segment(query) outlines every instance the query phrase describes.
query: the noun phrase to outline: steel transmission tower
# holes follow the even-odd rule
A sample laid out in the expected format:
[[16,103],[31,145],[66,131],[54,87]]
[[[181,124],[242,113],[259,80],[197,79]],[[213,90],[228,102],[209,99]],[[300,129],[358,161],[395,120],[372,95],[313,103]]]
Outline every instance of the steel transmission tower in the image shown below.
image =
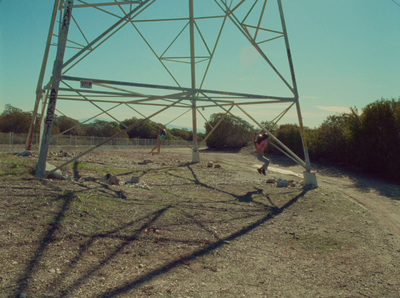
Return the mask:
[[[189,122],[193,130],[193,149],[192,161],[200,161],[197,136],[199,115],[206,121],[211,112],[229,115],[250,126],[255,132],[266,131],[270,133],[273,145],[289,157],[304,167],[306,184],[317,184],[311,170],[307,147],[303,134],[303,126],[297,87],[281,0],[110,0],[55,0],[42,66],[37,86],[33,120],[27,141],[27,150],[31,149],[33,131],[37,122],[41,121],[41,142],[36,176],[44,177],[55,112],[69,111],[74,118],[85,113],[86,122],[99,117],[108,117],[120,123],[119,117],[141,116],[142,122],[152,119],[177,119],[191,115]],[[300,158],[268,130],[290,113],[296,116],[301,130],[305,159]],[[131,126],[59,167],[60,168],[135,127]],[[38,119],[39,107],[42,101],[42,119]],[[219,121],[211,130],[206,139],[217,128]],[[55,59],[53,64],[48,63],[48,59]]]

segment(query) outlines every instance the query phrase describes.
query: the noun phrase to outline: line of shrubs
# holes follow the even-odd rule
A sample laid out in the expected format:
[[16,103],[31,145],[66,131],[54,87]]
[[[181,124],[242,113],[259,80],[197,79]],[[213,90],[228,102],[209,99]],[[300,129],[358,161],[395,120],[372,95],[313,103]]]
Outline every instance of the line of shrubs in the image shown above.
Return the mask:
[[[400,99],[382,99],[367,105],[361,112],[354,108],[348,113],[330,116],[316,129],[305,128],[305,141],[308,148],[311,161],[323,161],[338,165],[352,168],[362,172],[372,174],[376,176],[400,182]],[[221,124],[207,141],[208,147],[217,149],[240,148],[251,144],[254,137],[254,133],[249,124],[230,116],[226,116]],[[299,125],[285,124],[277,127],[270,127],[269,130],[280,140],[300,157],[304,157]],[[209,121],[210,125],[206,126],[206,134],[225,114],[214,114]],[[281,154],[274,146],[269,146],[267,150],[271,153]]]

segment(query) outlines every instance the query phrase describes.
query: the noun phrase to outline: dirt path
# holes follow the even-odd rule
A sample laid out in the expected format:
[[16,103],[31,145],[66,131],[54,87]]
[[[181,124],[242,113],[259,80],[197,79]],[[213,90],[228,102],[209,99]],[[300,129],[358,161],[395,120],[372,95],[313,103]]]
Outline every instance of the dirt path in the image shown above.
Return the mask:
[[[366,177],[366,176],[321,166],[316,166],[317,180],[319,186],[331,190],[338,189],[351,200],[371,212],[371,216],[375,216],[382,225],[382,228],[386,228],[400,240],[400,186],[398,185],[376,179]],[[271,167],[271,171],[278,173],[286,174],[298,177],[302,177],[303,168],[299,166],[291,166],[286,169],[279,167]]]
[[399,187],[391,184],[372,179],[355,176],[332,177],[321,174],[319,177],[319,184],[324,187],[329,188],[340,188],[343,194],[347,195],[350,199],[369,210],[372,216],[376,217],[382,225],[382,228],[386,228],[400,240],[400,198]]
[[[321,171],[317,171],[317,178],[319,186],[331,190],[339,188],[351,201],[355,202],[370,212],[371,216],[375,217],[382,226],[383,229],[388,229],[388,233],[394,234],[400,242],[400,186],[375,179],[365,177],[365,176],[348,173],[343,173],[337,174],[336,170],[326,169]],[[301,176],[302,167],[292,167],[291,170],[280,171],[278,167],[277,172],[285,173],[292,172],[291,174],[298,177]]]

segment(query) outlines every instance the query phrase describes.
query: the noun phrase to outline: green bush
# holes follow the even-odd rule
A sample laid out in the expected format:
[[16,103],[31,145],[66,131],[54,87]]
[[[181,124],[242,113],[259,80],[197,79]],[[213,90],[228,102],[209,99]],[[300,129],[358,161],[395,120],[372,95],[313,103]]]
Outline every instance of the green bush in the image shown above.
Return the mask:
[[[86,133],[91,136],[104,137],[110,137],[122,131],[122,130],[117,122],[111,122],[100,120],[96,120],[92,123],[88,124],[87,128]],[[124,138],[122,137],[127,137],[129,136],[125,133],[121,135],[118,137]]]
[[354,148],[357,154],[354,161],[357,166],[368,172],[380,174],[382,176],[391,177],[393,176],[398,177],[398,169],[400,166],[400,136],[398,112],[400,108],[400,101],[391,101],[382,99],[366,106],[360,118],[360,126],[354,133]]
[[356,109],[352,109],[351,113],[347,113],[335,116],[330,116],[324,121],[320,127],[315,130],[306,133],[310,156],[314,160],[322,158],[336,162],[346,163],[349,166],[353,166],[367,173],[371,173],[382,177],[400,181],[400,176],[398,172],[400,165],[400,100],[393,100],[382,99],[368,105],[359,113]]
[[[274,135],[287,147],[297,155],[302,158],[304,157],[304,153],[303,148],[300,131],[300,127],[298,125],[292,124],[284,124],[286,125],[282,125],[276,130]],[[274,154],[278,154],[281,152],[275,148],[271,146],[269,146],[269,150],[267,151],[274,153]]]
[[351,114],[345,114],[329,116],[313,134],[312,138],[308,137],[307,139],[310,147],[310,156],[315,159],[323,158],[324,159],[337,162],[349,162],[352,155],[351,151],[352,137],[357,126],[358,120],[357,112],[354,109]]
[[31,113],[24,112],[20,109],[14,107],[9,104],[7,104],[4,111],[0,116],[0,132],[28,133],[31,122],[32,117]]
[[[238,149],[247,146],[249,142],[253,140],[254,136],[254,131],[248,123],[236,117],[230,116],[232,115],[227,115],[217,127],[206,141],[208,148],[215,149]],[[212,127],[215,127],[221,118],[225,116],[225,114],[221,113],[212,114],[209,121],[205,126],[207,135],[212,129]]]

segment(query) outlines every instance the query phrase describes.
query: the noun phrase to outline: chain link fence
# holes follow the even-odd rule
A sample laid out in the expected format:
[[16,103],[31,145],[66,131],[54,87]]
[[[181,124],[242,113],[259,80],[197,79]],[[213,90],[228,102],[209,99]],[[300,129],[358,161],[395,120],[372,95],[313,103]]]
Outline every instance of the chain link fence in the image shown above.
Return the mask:
[[[62,135],[55,135],[51,137],[50,144],[50,150],[67,150],[93,147],[105,141],[107,137],[82,136]],[[157,143],[157,139],[123,138],[115,138],[110,140],[98,149],[135,149],[155,146]],[[26,150],[26,145],[27,134],[17,133],[9,132],[11,133],[0,133],[0,151],[7,151]],[[173,148],[186,147],[192,148],[193,142],[191,141],[179,140],[163,140],[163,147],[169,147]],[[34,134],[32,142],[32,150],[39,150],[40,139],[39,134]]]

